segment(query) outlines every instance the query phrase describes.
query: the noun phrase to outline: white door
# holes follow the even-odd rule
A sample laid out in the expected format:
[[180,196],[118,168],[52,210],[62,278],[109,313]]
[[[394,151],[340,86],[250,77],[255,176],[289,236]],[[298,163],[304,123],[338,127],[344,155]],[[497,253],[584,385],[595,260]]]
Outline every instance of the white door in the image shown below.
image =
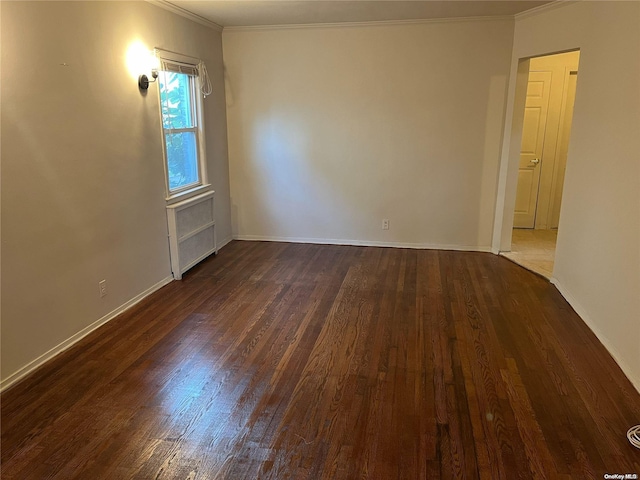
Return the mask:
[[542,157],[551,83],[551,72],[546,71],[542,72],[530,72],[528,83],[522,136],[522,140],[514,217],[514,228],[534,228],[541,168],[540,162]]

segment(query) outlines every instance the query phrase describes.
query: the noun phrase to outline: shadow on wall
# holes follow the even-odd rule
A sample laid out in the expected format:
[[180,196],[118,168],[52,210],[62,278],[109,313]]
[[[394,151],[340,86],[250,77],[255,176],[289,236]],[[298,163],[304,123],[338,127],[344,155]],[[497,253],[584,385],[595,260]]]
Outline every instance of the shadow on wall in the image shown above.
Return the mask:
[[485,237],[491,239],[493,234],[493,225],[497,200],[496,196],[501,155],[502,133],[504,126],[507,86],[507,76],[491,76],[487,100],[483,156],[481,176],[480,202],[478,204],[478,210],[479,226],[477,232],[477,239],[479,246]]
[[[339,160],[336,156],[323,163],[314,161],[310,134],[313,130],[305,120],[306,115],[275,113],[268,117],[259,118],[252,133],[251,152],[245,157],[250,170],[246,172],[248,202],[256,207],[252,228],[260,232],[276,231],[281,237],[299,237],[300,227],[304,231],[333,233],[332,224],[345,225],[357,217],[357,193],[364,185],[354,185],[351,189],[352,196],[342,187],[340,177],[332,181],[321,168],[330,166],[339,172],[344,168],[348,168],[348,164],[338,165]],[[264,200],[274,198],[278,199],[276,204]],[[332,218],[328,218],[326,211],[333,212]],[[328,238],[325,233],[319,238]]]

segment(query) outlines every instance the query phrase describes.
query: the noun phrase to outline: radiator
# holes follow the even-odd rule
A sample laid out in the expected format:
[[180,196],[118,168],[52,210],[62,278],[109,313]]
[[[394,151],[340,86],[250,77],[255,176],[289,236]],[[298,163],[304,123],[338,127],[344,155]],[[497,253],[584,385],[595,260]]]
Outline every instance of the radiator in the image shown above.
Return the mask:
[[216,237],[214,213],[214,192],[211,191],[168,206],[167,205],[168,226],[172,274],[176,280],[180,280],[183,273],[213,253],[217,253]]

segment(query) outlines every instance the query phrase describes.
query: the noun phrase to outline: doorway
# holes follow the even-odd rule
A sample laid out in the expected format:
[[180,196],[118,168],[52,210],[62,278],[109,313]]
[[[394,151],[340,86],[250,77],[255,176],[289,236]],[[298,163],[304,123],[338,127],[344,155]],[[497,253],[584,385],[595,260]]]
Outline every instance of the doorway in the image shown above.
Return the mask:
[[577,81],[579,61],[579,51],[530,58],[523,123],[511,246],[511,251],[502,253],[508,258],[548,278],[552,276],[557,234],[560,221],[560,209]]

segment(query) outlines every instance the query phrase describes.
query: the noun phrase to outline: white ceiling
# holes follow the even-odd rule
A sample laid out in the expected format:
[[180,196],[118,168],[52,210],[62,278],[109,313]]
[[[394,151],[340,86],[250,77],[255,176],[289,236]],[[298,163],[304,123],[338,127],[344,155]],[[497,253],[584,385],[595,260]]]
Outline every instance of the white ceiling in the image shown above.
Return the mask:
[[235,0],[172,0],[167,2],[224,27],[235,26],[250,26],[382,21],[451,18],[513,15],[550,2],[546,1],[512,0],[496,0],[492,1],[478,0],[372,0],[281,0],[277,1]]

